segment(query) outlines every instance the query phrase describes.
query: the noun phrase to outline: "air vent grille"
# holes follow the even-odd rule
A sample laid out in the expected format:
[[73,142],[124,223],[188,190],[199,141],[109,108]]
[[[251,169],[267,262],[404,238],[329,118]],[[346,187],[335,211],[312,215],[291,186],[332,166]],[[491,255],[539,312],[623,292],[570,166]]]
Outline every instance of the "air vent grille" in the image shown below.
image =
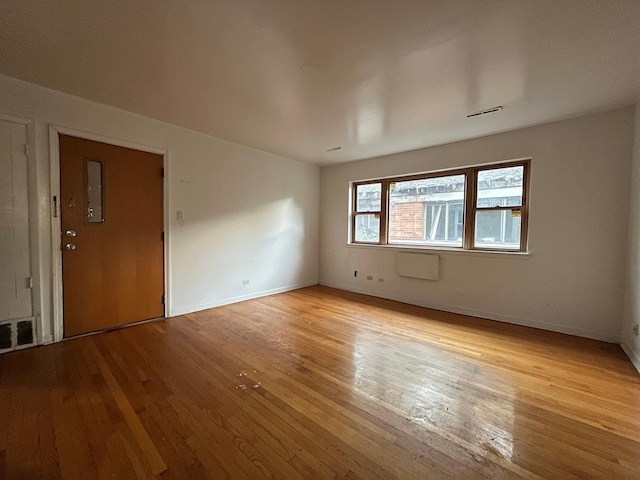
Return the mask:
[[0,351],[11,349],[13,345],[12,338],[12,324],[0,324]]
[[36,345],[34,317],[26,318],[0,322],[0,353],[4,353],[10,351],[25,348]]
[[497,106],[488,109],[477,112],[467,115],[467,118],[469,118],[486,115],[500,111],[503,109],[503,106]]

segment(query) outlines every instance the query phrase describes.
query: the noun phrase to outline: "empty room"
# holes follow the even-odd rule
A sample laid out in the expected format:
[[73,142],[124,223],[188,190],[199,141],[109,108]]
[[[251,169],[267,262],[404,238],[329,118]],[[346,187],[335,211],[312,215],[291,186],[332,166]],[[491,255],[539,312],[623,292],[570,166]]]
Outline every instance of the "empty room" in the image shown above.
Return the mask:
[[171,0],[143,1],[90,0],[0,1],[0,479],[640,479],[640,3],[636,0]]

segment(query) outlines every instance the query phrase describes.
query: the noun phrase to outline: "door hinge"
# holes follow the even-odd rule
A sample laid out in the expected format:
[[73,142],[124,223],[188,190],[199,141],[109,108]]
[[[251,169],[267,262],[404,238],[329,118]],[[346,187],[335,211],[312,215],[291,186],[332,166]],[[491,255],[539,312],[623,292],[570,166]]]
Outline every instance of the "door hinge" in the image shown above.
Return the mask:
[[29,156],[29,146],[28,144],[24,144],[24,152],[26,156]]
[[165,296],[163,293],[162,298],[162,303],[164,306],[165,302]]
[[163,232],[161,232],[161,241],[164,242],[165,237],[165,233]]

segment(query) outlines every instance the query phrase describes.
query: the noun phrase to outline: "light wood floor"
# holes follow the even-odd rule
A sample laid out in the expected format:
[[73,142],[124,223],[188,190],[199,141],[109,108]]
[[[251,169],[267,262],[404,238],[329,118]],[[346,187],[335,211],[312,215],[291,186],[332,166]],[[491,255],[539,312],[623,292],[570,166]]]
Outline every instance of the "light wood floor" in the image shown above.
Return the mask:
[[321,287],[314,287],[170,319],[0,356],[0,478],[172,478],[255,479],[262,478],[428,479],[447,478],[640,478],[640,377],[618,346],[425,309]]

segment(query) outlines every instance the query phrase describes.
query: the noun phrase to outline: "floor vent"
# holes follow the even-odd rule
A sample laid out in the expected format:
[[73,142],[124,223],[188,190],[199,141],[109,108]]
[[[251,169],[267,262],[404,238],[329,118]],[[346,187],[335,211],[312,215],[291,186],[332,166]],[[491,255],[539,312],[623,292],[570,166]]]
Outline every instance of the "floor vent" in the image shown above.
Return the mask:
[[20,319],[0,322],[0,353],[4,353],[10,351],[30,347],[36,345],[35,326],[34,317]]

